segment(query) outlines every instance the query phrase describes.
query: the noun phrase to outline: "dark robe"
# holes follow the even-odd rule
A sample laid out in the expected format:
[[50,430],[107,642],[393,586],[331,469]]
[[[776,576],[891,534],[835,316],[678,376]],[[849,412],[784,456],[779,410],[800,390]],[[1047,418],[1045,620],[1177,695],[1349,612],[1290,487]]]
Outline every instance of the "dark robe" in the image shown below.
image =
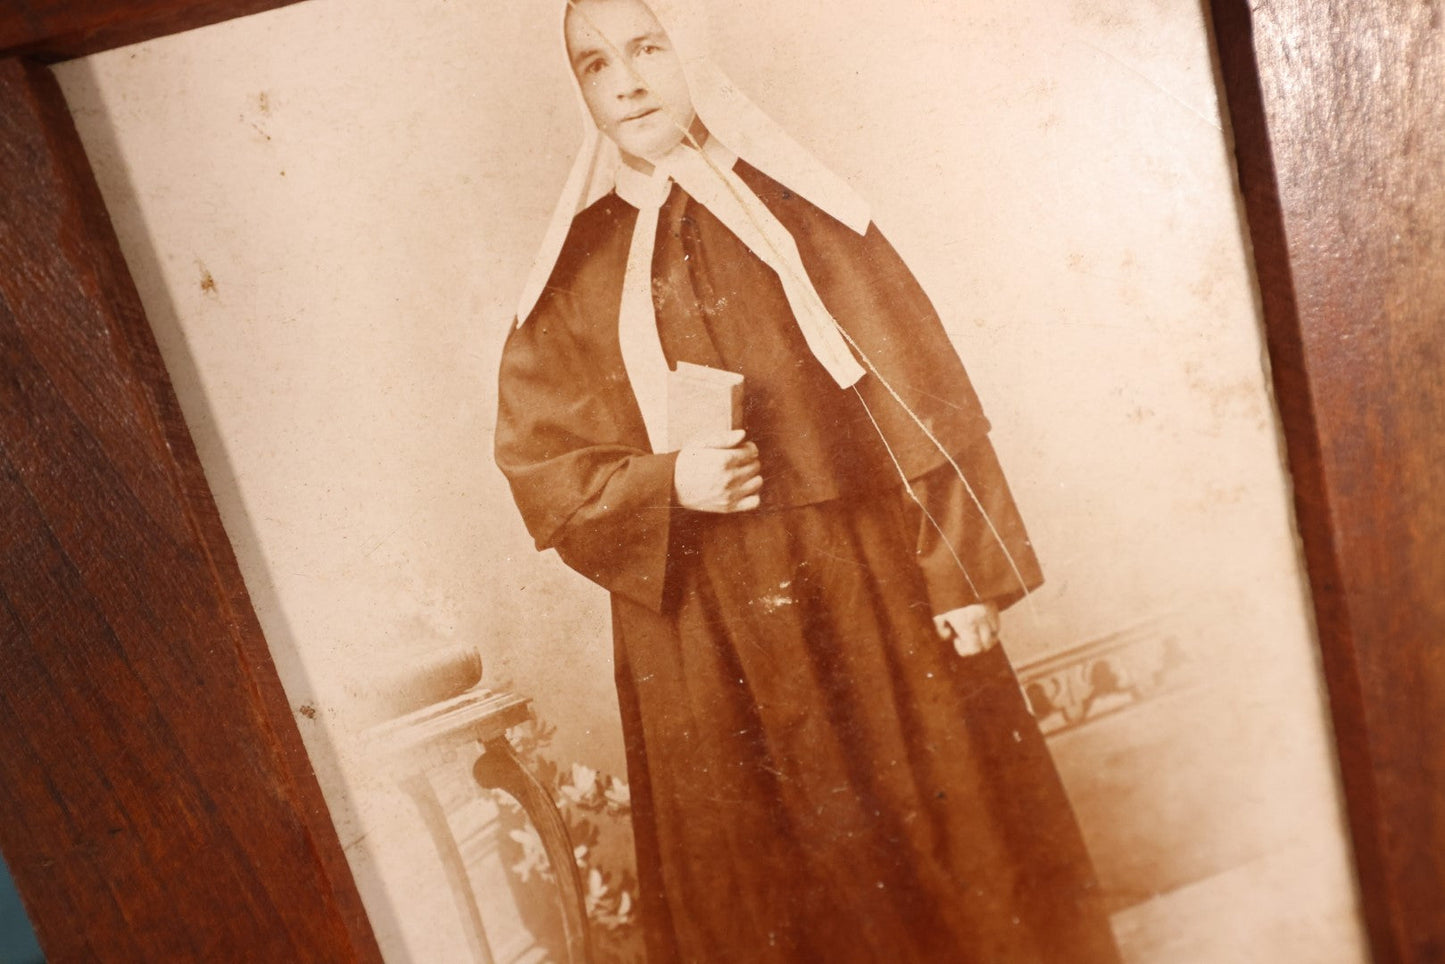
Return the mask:
[[759,450],[765,485],[759,510],[720,516],[681,509],[671,493],[675,454],[654,454],[624,371],[616,329],[622,281],[637,211],[611,193],[578,215],[541,301],[508,341],[501,366],[496,456],[536,543],[611,592],[617,681],[632,793],[642,915],[651,962],[1109,962],[1117,959],[1089,861],[1061,784],[1001,647],[963,658],[936,634],[932,615],[985,599],[1007,605],[1041,581],[1038,565],[987,437],[988,423],[933,307],[876,228],[861,236],[740,161],[737,171],[791,232],[818,294],[867,359],[868,373],[855,389],[840,389],[806,348],[776,276],[704,208],[675,186],[661,210],[653,274],[658,327],[669,364],[682,360],[740,372],[745,378],[744,426]]

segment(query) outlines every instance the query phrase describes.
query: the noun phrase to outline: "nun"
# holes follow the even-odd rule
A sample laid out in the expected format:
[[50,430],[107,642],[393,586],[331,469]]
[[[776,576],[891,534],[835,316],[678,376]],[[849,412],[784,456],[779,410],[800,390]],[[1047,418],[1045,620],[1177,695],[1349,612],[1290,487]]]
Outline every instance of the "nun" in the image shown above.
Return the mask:
[[[700,12],[672,0],[568,0],[558,39],[584,115],[584,136],[502,353],[495,455],[535,543],[610,592],[618,693],[632,794],[642,920],[650,962],[1112,962],[1118,959],[1088,854],[1051,758],[998,639],[999,613],[1041,583],[1042,574],[988,437],[989,424],[936,311],[853,191],[759,111],[708,59]],[[737,429],[669,442],[668,378],[682,362],[742,376]]]

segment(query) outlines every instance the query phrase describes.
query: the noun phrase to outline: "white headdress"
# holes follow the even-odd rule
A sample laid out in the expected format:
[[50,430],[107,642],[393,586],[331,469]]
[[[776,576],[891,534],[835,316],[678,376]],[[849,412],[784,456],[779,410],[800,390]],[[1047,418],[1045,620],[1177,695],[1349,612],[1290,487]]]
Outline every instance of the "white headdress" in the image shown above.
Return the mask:
[[708,59],[704,16],[690,0],[652,0],[648,3],[682,61],[694,108],[710,135],[704,154],[683,146],[657,162],[657,171],[648,179],[623,165],[618,148],[594,124],[566,54],[565,17],[572,0],[559,0],[563,27],[561,47],[583,119],[583,141],[529,275],[518,306],[517,323],[522,325],[538,302],[554,268],[575,215],[614,188],[639,209],[623,291],[618,327],[624,360],[655,450],[661,452],[665,431],[667,367],[656,330],[650,278],[658,209],[673,179],[714,214],[778,274],[808,346],[841,387],[853,384],[864,374],[807,277],[790,234],[731,170],[734,154],[859,233],[867,231],[871,214],[860,197],[764,114]]

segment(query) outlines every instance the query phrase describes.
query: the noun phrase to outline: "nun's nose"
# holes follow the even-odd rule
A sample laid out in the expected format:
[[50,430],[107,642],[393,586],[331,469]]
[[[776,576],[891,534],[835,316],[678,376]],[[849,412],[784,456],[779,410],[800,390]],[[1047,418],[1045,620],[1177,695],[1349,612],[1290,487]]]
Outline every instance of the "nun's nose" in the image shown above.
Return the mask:
[[619,86],[617,96],[619,100],[631,100],[646,94],[649,90],[643,80],[634,74],[624,76]]

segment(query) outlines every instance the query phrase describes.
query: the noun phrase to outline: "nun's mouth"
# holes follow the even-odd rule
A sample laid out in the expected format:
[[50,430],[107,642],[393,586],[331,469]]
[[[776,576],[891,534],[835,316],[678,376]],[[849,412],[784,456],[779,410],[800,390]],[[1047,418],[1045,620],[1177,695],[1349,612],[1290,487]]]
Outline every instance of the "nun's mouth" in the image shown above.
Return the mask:
[[621,123],[627,123],[643,119],[657,113],[661,108],[653,106],[630,113],[622,118]]

